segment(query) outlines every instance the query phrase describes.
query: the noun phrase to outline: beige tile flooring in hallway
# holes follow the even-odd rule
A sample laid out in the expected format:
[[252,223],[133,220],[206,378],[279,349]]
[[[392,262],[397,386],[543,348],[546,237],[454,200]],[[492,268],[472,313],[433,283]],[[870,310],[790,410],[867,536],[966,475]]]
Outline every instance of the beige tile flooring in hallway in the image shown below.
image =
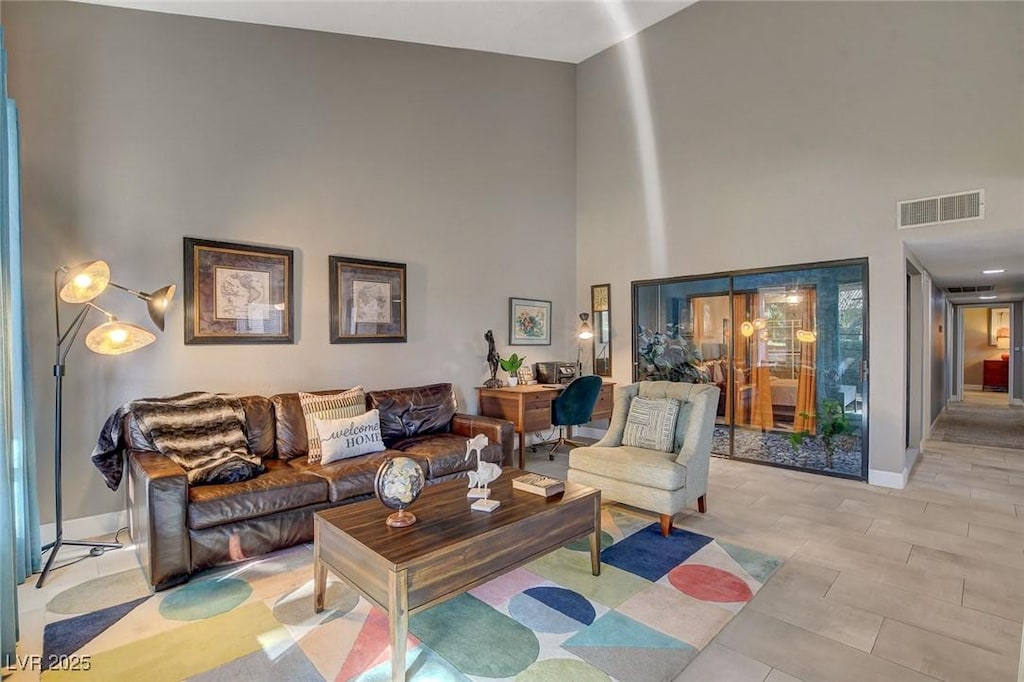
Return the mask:
[[[675,525],[784,558],[785,564],[741,612],[677,679],[690,682],[783,681],[962,680],[995,681],[1015,679],[1024,613],[1024,452],[930,441],[913,472],[907,490],[891,490],[843,480],[716,458],[712,462],[707,515],[688,511],[677,516]],[[43,590],[35,590],[30,581],[18,589],[23,613],[21,652],[40,652],[45,602],[69,586],[89,578],[138,566],[133,554],[125,549],[60,570]],[[529,456],[528,468],[564,477],[568,458],[562,450],[551,463],[543,452]],[[36,677],[26,671],[4,680],[16,682]]]

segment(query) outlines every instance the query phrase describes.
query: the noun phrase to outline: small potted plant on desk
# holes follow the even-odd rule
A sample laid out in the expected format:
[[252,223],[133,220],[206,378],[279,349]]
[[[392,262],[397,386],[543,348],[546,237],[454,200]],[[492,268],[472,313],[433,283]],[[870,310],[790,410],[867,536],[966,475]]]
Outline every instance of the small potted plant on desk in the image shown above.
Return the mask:
[[518,385],[518,371],[525,360],[525,356],[520,357],[514,352],[510,357],[499,360],[499,364],[503,370],[509,373],[508,385],[511,387]]

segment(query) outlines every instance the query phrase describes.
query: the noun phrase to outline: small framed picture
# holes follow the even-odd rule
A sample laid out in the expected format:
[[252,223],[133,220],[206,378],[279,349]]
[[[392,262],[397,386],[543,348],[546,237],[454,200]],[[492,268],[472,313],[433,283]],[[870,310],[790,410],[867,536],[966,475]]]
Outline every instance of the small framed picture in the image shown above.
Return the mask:
[[406,319],[406,264],[331,256],[329,260],[330,343],[407,342]]
[[1010,312],[1010,308],[989,308],[988,330],[989,336],[989,346],[998,346],[999,338],[1004,337],[1009,339]]
[[520,298],[509,298],[509,345],[551,345],[551,315],[552,305],[550,301]]
[[184,271],[185,341],[187,345],[206,344],[294,343],[293,267],[293,250],[197,239],[185,237],[184,242]]

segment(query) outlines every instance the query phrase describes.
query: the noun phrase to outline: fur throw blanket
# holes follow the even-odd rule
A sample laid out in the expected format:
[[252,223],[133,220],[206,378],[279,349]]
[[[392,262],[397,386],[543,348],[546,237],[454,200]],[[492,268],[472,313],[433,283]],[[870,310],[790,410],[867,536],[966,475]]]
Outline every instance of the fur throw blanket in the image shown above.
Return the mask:
[[266,471],[260,459],[249,450],[244,429],[244,411],[238,397],[199,392],[191,392],[172,397],[136,400],[123,405],[107,419],[91,459],[104,476],[109,488],[116,490],[123,475],[123,454],[126,444],[121,430],[124,416],[129,413],[135,417],[143,433],[156,450],[176,463],[185,470],[190,485],[229,483],[250,479]]

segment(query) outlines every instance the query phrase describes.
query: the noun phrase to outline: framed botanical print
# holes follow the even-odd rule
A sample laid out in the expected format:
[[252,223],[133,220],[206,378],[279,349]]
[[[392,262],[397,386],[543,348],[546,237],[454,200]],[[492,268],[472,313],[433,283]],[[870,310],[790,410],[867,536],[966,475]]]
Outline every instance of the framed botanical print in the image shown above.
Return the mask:
[[1005,308],[991,307],[989,311],[988,327],[989,341],[989,346],[998,346],[999,339],[1004,337],[1009,340],[1010,334],[1010,308]]
[[186,345],[205,344],[294,343],[293,250],[205,240],[185,237],[184,242],[184,271],[185,341]]
[[551,315],[552,305],[550,301],[521,298],[509,298],[509,345],[551,345]]
[[330,343],[407,342],[406,305],[406,264],[331,256],[329,260]]

